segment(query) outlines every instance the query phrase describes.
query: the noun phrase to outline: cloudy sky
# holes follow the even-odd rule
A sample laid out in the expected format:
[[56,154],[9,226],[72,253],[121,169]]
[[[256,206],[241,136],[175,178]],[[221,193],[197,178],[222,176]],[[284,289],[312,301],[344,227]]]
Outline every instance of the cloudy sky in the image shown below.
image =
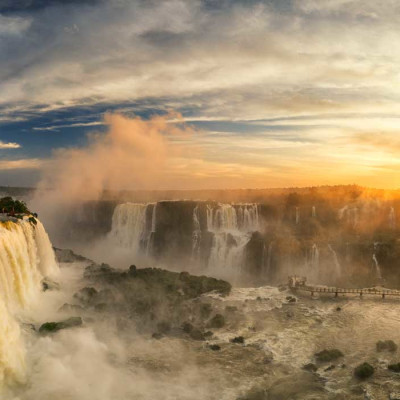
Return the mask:
[[400,157],[400,29],[400,2],[396,0],[163,0],[0,0],[0,185],[35,185],[55,149],[86,146],[88,132],[105,132],[104,117],[105,112],[145,118],[177,111],[196,132],[185,140],[192,150],[194,145],[198,152],[190,151],[181,170],[185,169],[189,187],[270,187],[357,183],[374,187],[399,188]]

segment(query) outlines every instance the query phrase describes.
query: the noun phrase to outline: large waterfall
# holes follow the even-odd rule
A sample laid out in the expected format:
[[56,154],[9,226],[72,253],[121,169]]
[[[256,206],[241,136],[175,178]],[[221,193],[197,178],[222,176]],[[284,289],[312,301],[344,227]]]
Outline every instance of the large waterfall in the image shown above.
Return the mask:
[[23,381],[25,372],[24,359],[24,346],[21,337],[18,316],[19,312],[30,307],[40,293],[42,279],[47,276],[55,276],[58,270],[51,244],[47,235],[40,221],[36,220],[36,225],[25,217],[23,220],[0,220],[0,356],[0,385],[17,381]]
[[240,273],[240,269],[243,263],[244,251],[246,245],[250,239],[251,233],[259,229],[259,221],[258,208],[256,204],[233,205],[227,204],[219,204],[215,207],[209,205],[207,208],[207,229],[214,234],[212,247],[208,263],[208,269],[213,272],[221,271],[222,272],[227,269],[234,275]]
[[[147,252],[150,245],[151,233],[155,231],[156,208],[156,204],[152,203],[148,204],[132,203],[125,203],[117,206],[112,217],[112,229],[110,233],[111,240],[118,246],[124,248],[131,249],[133,254],[137,254],[142,248],[146,248]],[[150,209],[151,213],[151,220],[149,223],[146,217]]]

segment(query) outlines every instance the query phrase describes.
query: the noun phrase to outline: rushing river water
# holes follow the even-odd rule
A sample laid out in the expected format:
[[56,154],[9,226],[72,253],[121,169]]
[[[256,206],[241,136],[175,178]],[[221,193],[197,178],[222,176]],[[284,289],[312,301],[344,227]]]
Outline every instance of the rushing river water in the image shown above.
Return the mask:
[[[27,324],[23,330],[23,338],[26,345],[27,383],[13,387],[6,398],[16,400],[108,400],[155,399],[204,400],[266,399],[270,400],[309,399],[388,399],[400,390],[400,381],[396,374],[387,370],[388,364],[400,361],[398,353],[376,352],[376,341],[390,339],[400,344],[400,301],[395,299],[324,298],[312,299],[306,295],[297,297],[297,301],[293,302],[291,292],[273,287],[234,288],[229,296],[203,295],[201,301],[210,302],[217,311],[225,315],[226,323],[223,328],[213,330],[214,336],[206,342],[190,340],[169,336],[157,340],[137,332],[134,326],[126,330],[120,330],[120,322],[111,316],[93,312],[85,315],[83,327],[60,331],[50,336],[39,336]],[[23,322],[37,325],[46,321],[70,316],[68,312],[60,313],[58,308],[72,299],[73,293],[83,285],[82,274],[86,263],[60,265],[60,290],[44,292],[36,306],[22,317]],[[315,373],[303,370],[305,364],[315,362],[314,355],[319,350],[337,348],[345,355],[332,363],[317,364],[318,369]],[[353,368],[366,360],[375,367],[375,375],[364,382],[353,377]],[[244,344],[231,343],[232,338],[243,335]],[[220,345],[220,350],[212,351],[209,345]]]

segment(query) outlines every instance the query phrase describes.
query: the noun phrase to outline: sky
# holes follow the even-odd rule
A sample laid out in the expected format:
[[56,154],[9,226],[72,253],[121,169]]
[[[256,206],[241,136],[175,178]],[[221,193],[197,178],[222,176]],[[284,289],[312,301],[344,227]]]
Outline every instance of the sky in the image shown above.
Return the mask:
[[179,170],[180,180],[167,180],[171,188],[257,188],[356,183],[365,186],[384,188],[400,188],[400,69],[400,1],[389,0],[200,0],[0,0],[0,185],[35,186],[59,149],[86,148],[93,132],[106,133],[109,128],[106,115],[116,113],[126,117],[148,119],[156,115],[166,116],[170,123],[186,124],[193,132],[179,143],[189,149],[170,161],[171,175]]

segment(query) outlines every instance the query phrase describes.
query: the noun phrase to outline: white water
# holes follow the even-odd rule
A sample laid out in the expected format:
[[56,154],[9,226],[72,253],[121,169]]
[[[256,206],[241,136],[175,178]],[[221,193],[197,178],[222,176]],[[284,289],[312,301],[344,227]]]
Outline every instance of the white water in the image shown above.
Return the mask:
[[331,245],[332,244],[328,244],[328,248],[330,251],[333,257],[335,268],[335,273],[337,277],[340,277],[342,272],[342,269],[336,252]]
[[315,218],[316,218],[317,214],[316,211],[316,207],[314,206],[312,206],[312,217]]
[[17,382],[23,382],[25,378],[25,364],[24,360],[25,352],[18,321],[18,313],[28,309],[34,304],[41,292],[41,282],[44,277],[57,275],[58,269],[51,244],[42,224],[38,220],[36,227],[25,219],[14,222],[8,221],[0,221],[0,387],[6,384]]
[[208,264],[208,269],[214,274],[229,272],[230,276],[236,276],[240,274],[244,258],[244,250],[246,245],[250,239],[251,233],[259,229],[259,215],[257,205],[253,204],[236,205],[224,204],[219,204],[214,208],[207,206],[207,230],[214,233],[213,243]]
[[382,278],[381,270],[380,266],[376,253],[378,249],[379,243],[375,242],[377,243],[374,243],[374,252],[372,258],[374,265],[376,277],[379,280],[383,279]]
[[300,220],[300,214],[299,209],[297,206],[295,209],[295,220],[296,224],[299,224]]
[[396,227],[396,216],[394,207],[392,207],[390,208],[389,217],[389,224],[391,229],[395,229]]
[[[117,206],[113,214],[112,221],[112,228],[110,234],[111,240],[119,247],[131,249],[134,254],[137,254],[140,248],[141,241],[145,239],[146,221],[146,210],[148,205],[135,203],[125,203]],[[155,206],[153,210],[154,221],[152,221],[152,230],[155,229]]]

